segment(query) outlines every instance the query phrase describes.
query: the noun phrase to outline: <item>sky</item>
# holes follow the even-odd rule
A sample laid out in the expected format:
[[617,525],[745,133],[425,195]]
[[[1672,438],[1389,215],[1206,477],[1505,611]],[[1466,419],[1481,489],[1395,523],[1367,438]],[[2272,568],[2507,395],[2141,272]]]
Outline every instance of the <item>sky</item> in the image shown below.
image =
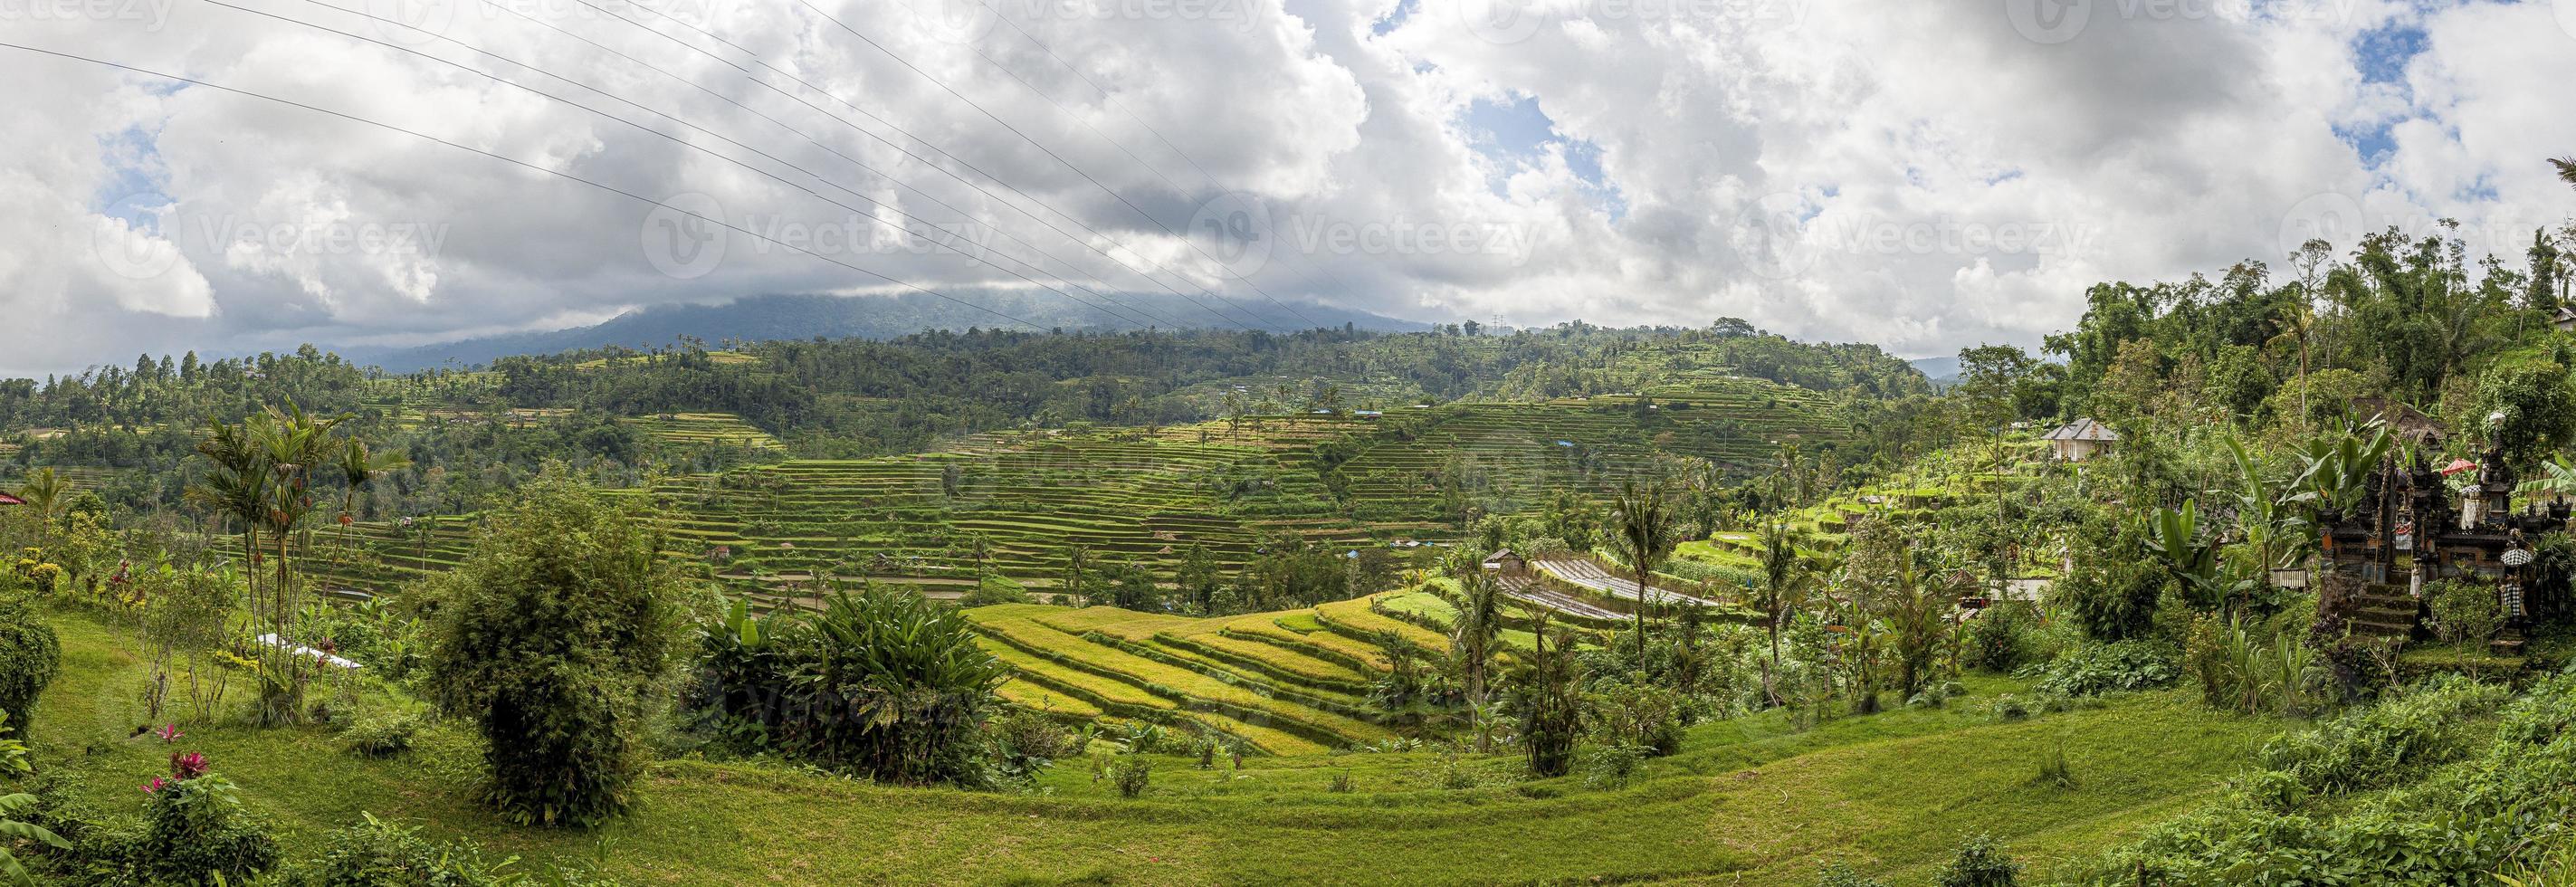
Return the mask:
[[[0,212],[0,375],[43,375],[183,350],[236,353],[300,344],[400,345],[596,322],[642,306],[784,292],[983,294],[1023,289],[1090,305],[1103,324],[1292,328],[1307,300],[1431,321],[1702,325],[1729,315],[1799,339],[1872,342],[1909,357],[1997,341],[2029,347],[2076,322],[2089,284],[2176,280],[2252,259],[2287,275],[2286,254],[2311,235],[2349,249],[2362,231],[2455,221],[2471,248],[2518,268],[2535,230],[2576,218],[2576,198],[2543,160],[2576,153],[2576,0],[2416,4],[2364,0],[651,0],[0,0]],[[1182,295],[1155,313],[1126,303],[1133,293]]]

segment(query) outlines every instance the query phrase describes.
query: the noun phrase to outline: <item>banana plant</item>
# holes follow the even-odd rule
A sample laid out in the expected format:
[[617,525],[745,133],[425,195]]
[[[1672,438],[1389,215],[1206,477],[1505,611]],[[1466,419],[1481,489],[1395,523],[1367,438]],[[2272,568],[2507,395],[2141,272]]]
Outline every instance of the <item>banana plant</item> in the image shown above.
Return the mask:
[[2542,465],[2545,476],[2521,482],[2514,492],[2525,497],[2549,496],[2558,501],[2576,498],[2576,463],[2571,463],[2565,455],[2553,456]]
[[[2339,519],[2358,507],[2366,494],[2368,480],[2393,450],[2396,441],[2383,422],[2369,424],[2367,437],[2357,429],[2346,428],[2343,433],[2311,439],[2300,456],[2303,470],[2290,482],[2291,502],[2306,509],[2319,519]],[[2569,474],[2570,484],[2576,484],[2576,473]]]
[[2207,607],[2214,607],[2228,597],[2234,589],[2222,565],[2217,544],[2202,535],[2196,500],[2186,500],[2179,509],[2158,509],[2139,518],[2147,551],[2165,571],[2181,585],[2187,594]]

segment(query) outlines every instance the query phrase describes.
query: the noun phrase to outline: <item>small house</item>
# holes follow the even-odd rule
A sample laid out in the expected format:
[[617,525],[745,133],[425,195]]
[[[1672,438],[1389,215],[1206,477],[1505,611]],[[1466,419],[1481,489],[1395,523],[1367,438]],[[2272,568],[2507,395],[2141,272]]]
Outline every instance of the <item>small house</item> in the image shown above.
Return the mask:
[[2422,412],[2402,402],[2380,397],[2356,397],[2349,401],[2350,414],[2359,420],[2381,422],[2396,436],[2419,446],[2437,445],[2444,439],[2444,428]]
[[2073,422],[2055,429],[2042,438],[2049,443],[2056,458],[2062,461],[2079,462],[2110,453],[2119,439],[2118,434],[2094,419],[2080,418]]
[[1526,559],[1509,549],[1501,549],[1488,556],[1482,563],[1482,568],[1487,571],[1498,572],[1507,575],[1518,575],[1526,572],[1527,568]]
[[2553,320],[2555,328],[2563,332],[2576,332],[2576,307],[2560,307]]

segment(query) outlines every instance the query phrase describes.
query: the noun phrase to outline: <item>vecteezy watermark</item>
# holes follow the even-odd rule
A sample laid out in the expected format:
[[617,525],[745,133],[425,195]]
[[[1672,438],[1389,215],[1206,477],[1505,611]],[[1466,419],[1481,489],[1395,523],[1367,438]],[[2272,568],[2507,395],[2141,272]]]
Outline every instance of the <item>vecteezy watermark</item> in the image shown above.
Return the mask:
[[168,22],[173,0],[0,0],[0,22],[28,22],[32,23],[90,21],[106,21],[141,23],[141,31],[159,31]]
[[728,257],[802,255],[828,258],[955,254],[1005,267],[1026,264],[1022,259],[997,250],[993,244],[1004,236],[999,230],[980,222],[936,223],[880,218],[857,214],[817,220],[754,213],[730,218],[720,202],[704,193],[688,192],[670,197],[646,213],[638,230],[639,244],[648,263],[663,275],[680,280],[697,279],[715,271]]
[[1403,216],[1379,220],[1352,220],[1302,212],[1278,219],[1257,195],[1234,191],[1204,202],[1190,220],[1187,233],[1200,253],[1218,262],[1232,276],[1244,279],[1261,270],[1282,248],[1312,257],[1362,255],[1432,257],[1455,256],[1491,257],[1517,268],[1531,258],[1533,234],[1526,225],[1504,222],[1414,219]]
[[330,256],[435,256],[441,252],[451,226],[443,222],[353,220],[345,217],[319,217],[289,220],[265,219],[230,213],[191,213],[163,194],[143,192],[126,196],[103,207],[93,230],[93,255],[108,271],[132,279],[156,278],[172,269],[186,253],[221,257],[237,263]]
[[2259,19],[2273,21],[2352,21],[2358,0],[2142,0],[2001,0],[2007,20],[2020,35],[2034,43],[2057,44],[2072,40],[2097,18],[2137,21],[2209,21],[2247,22]]
[[1803,273],[1824,255],[1999,257],[2004,256],[2069,256],[2092,250],[2100,232],[2087,224],[2045,220],[1981,221],[1946,217],[1918,220],[1893,220],[1866,214],[1826,214],[1821,207],[1792,193],[1774,193],[1748,203],[1738,214],[1727,239],[1751,274],[1781,280]]
[[621,18],[649,28],[666,26],[659,20],[668,18],[696,28],[711,27],[735,0],[662,0],[649,8],[618,0],[365,0],[357,6],[376,35],[388,41],[415,47],[440,40],[458,20],[489,22],[524,18],[547,23],[610,23]]
[[1244,34],[1252,29],[1260,12],[1253,0],[897,0],[910,8],[909,27],[924,36],[948,42],[972,43],[988,35],[1005,16],[1018,27],[1047,23],[1106,24],[1154,21],[1177,21],[1224,27]]
[[1571,21],[1664,23],[1687,24],[1703,30],[1743,31],[1755,28],[1794,29],[1804,22],[1810,0],[1450,0],[1450,6],[1466,29],[1483,40],[1498,44],[1512,44],[1528,40],[1549,26]]
[[2470,220],[2458,220],[2442,217],[2414,206],[2411,202],[2392,197],[2377,201],[2342,192],[2320,192],[2295,201],[2279,220],[2276,244],[2282,257],[2296,256],[2309,240],[2323,241],[2333,250],[2349,250],[2365,237],[2393,230],[2410,239],[2439,235],[2464,241],[2473,255],[2483,252],[2508,254],[2528,246],[2533,232],[2554,224],[2552,219],[2541,216],[2518,218],[2499,215]]

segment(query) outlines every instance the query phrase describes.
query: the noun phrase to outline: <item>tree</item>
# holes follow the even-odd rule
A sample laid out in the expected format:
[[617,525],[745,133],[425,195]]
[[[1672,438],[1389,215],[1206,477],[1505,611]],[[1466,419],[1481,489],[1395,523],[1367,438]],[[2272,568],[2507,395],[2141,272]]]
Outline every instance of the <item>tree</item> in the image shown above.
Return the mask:
[[2576,385],[2571,385],[2568,367],[2552,361],[2531,361],[2489,369],[2480,381],[2478,417],[2501,416],[2492,428],[2493,442],[2503,454],[2508,465],[2527,472],[2545,455],[2563,449],[2576,439]]
[[1635,630],[1638,655],[1641,661],[1645,654],[1645,621],[1654,593],[1650,583],[1652,572],[1675,547],[1675,515],[1667,503],[1663,485],[1658,481],[1641,490],[1632,479],[1623,483],[1611,520],[1615,533],[1613,543],[1629,562],[1636,576],[1638,604],[1635,614]]
[[1443,594],[1457,611],[1451,633],[1453,650],[1460,662],[1468,701],[1474,706],[1487,702],[1488,673],[1502,628],[1502,597],[1500,584],[1478,567],[1471,567],[1454,571],[1458,590]]
[[1545,611],[1534,612],[1534,652],[1513,671],[1507,704],[1516,716],[1519,736],[1531,775],[1544,778],[1565,775],[1570,769],[1583,726],[1583,667],[1575,655],[1576,640],[1570,630],[1557,629],[1551,637]]
[[1783,702],[1775,680],[1781,657],[1779,639],[1788,616],[1803,605],[1815,579],[1799,558],[1791,529],[1784,520],[1774,519],[1766,524],[1760,535],[1763,582],[1754,589],[1754,606],[1763,616],[1769,654],[1763,669],[1763,684],[1766,698],[1775,705]]
[[2549,161],[2557,170],[2561,180],[2576,187],[2576,157],[2569,158],[2556,158]]
[[1084,606],[1089,603],[1088,584],[1092,565],[1090,546],[1077,543],[1067,546],[1063,592],[1073,596]]
[[1873,595],[1892,631],[1891,648],[1898,672],[1897,681],[1901,694],[1909,698],[1923,689],[1935,672],[1938,655],[1952,628],[1949,618],[1957,603],[1957,591],[1946,583],[1925,576],[1913,552],[1898,555],[1894,570],[1881,577]]
[[678,631],[676,572],[659,557],[663,539],[645,520],[568,475],[558,464],[522,488],[517,503],[492,515],[463,567],[433,580],[433,595],[440,603],[427,680],[443,712],[476,721],[487,744],[488,801],[522,824],[588,826],[625,808],[633,779],[641,772],[647,692],[669,670]]
[[1193,543],[1185,554],[1175,576],[1178,589],[1200,615],[1214,615],[1216,610],[1216,596],[1223,583],[1220,568],[1212,553],[1202,545]]
[[339,521],[343,530],[343,550],[348,551],[350,544],[350,536],[354,523],[355,500],[360,489],[380,477],[409,466],[410,460],[398,454],[386,453],[371,453],[363,441],[351,440],[343,450],[338,464],[346,485],[343,504]]
[[50,519],[59,513],[68,486],[53,467],[43,467],[31,472],[20,491],[19,497],[35,510],[41,519]]

